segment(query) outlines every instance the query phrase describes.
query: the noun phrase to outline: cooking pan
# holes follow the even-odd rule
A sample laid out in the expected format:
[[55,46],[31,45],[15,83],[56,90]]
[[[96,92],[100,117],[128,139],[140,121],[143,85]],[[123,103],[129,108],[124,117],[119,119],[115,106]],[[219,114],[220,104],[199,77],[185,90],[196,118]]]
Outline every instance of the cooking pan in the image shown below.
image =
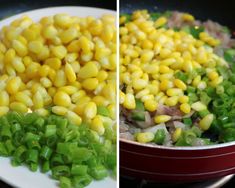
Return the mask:
[[[120,172],[121,176],[126,176],[163,182],[192,182],[215,178],[235,173],[235,142],[207,146],[195,147],[176,147],[154,146],[146,144],[140,144],[136,142],[120,139]],[[201,20],[211,19],[229,27],[233,30],[235,29],[235,24],[234,20],[235,14],[233,10],[235,7],[235,2],[226,0],[222,1],[214,1],[208,0],[204,1],[194,0],[176,0],[172,1],[160,0],[146,0],[142,1],[138,0],[120,0],[120,9],[121,13],[130,13],[137,9],[147,9],[150,11],[156,11],[177,10],[191,13],[197,18]]]

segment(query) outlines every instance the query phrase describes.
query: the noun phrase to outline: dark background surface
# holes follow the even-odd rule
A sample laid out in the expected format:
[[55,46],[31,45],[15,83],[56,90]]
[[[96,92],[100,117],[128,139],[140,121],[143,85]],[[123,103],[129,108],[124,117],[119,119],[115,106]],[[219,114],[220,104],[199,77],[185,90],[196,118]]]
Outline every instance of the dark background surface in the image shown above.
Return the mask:
[[[210,19],[218,22],[229,27],[231,29],[235,31],[235,0],[177,0],[120,0],[120,13],[130,13],[135,10],[140,9],[147,9],[151,12],[156,11],[177,10],[179,11],[188,12],[194,15],[197,19],[204,20]],[[176,185],[168,184],[159,184],[151,182],[145,182],[141,180],[131,179],[133,178],[128,178],[120,177],[120,187],[123,188],[189,188],[193,187],[195,188],[195,184],[180,184]],[[223,188],[235,188],[235,177],[230,182],[223,186]],[[205,188],[198,184],[197,188]]]
[[[81,6],[96,7],[108,9],[116,10],[116,0],[0,0],[0,19],[8,17],[13,15],[19,13],[30,10],[42,8],[57,6]],[[0,188],[13,188],[2,181],[0,179]]]

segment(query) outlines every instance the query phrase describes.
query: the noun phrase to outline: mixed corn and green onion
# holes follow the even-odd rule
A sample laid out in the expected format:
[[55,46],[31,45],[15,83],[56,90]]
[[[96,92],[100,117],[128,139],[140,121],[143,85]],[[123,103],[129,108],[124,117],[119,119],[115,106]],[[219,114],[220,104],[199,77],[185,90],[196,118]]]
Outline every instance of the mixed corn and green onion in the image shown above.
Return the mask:
[[[120,97],[120,137],[126,139],[133,140],[142,143],[148,143],[171,146],[196,146],[213,144],[227,142],[235,140],[235,124],[234,120],[235,116],[235,68],[235,50],[222,40],[218,38],[205,27],[191,15],[187,13],[177,13],[173,12],[157,13],[150,13],[146,10],[139,10],[129,14],[120,15]],[[222,55],[215,53],[220,46],[223,51]],[[229,30],[223,30],[226,34],[229,35]]]
[[[13,162],[18,164],[27,163],[32,171],[37,170],[38,166],[42,161],[42,168],[52,169],[52,177],[62,178],[61,187],[83,187],[89,183],[92,177],[96,179],[102,179],[107,175],[106,171],[109,166],[114,171],[114,160],[116,143],[115,138],[116,117],[115,113],[116,87],[116,38],[115,17],[111,15],[104,15],[99,18],[71,16],[67,14],[57,14],[53,16],[43,17],[40,21],[35,22],[27,16],[15,20],[1,29],[0,34],[0,148],[0,155],[7,156],[13,156]],[[77,158],[75,162],[67,155],[72,152]],[[112,158],[112,166],[106,165],[110,154]],[[51,161],[54,155],[56,159],[55,164]],[[37,115],[35,122],[30,119]],[[103,157],[98,157],[103,149]],[[20,120],[11,118],[20,116]],[[78,141],[83,138],[83,144]],[[62,153],[58,151],[61,145]],[[47,155],[46,160],[42,153]],[[27,112],[33,111],[32,115]],[[69,184],[62,186],[65,182]],[[69,134],[67,138],[64,134]],[[50,147],[51,142],[54,147]],[[74,154],[73,149],[77,150]],[[19,141],[16,139],[24,139]]]

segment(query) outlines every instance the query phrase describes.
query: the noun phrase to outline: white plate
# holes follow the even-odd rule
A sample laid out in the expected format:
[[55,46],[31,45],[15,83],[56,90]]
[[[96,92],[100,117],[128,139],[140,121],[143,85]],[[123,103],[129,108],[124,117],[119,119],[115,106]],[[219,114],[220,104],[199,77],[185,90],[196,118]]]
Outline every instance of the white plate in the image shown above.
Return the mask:
[[[59,188],[58,183],[50,178],[49,175],[46,175],[39,172],[32,172],[25,167],[12,167],[8,158],[4,158],[0,157],[0,179],[15,187],[20,188]],[[23,15],[27,15],[35,21],[37,21],[42,17],[56,14],[57,13],[68,13],[69,15],[85,17],[86,16],[90,16],[99,17],[103,14],[111,14],[115,15],[115,12],[109,10],[96,8],[84,7],[55,7],[51,8],[47,8],[30,11],[19,14],[5,19],[0,22],[0,29],[5,25],[7,25],[12,21],[19,18]],[[93,181],[87,188],[116,188],[116,181],[109,177],[104,180],[100,181]]]

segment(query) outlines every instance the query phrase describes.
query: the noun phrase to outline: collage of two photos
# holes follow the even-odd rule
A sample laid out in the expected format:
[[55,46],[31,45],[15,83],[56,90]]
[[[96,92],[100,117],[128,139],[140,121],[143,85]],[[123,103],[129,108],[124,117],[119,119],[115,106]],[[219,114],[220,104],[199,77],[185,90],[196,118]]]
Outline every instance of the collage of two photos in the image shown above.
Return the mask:
[[59,0],[34,2],[30,1],[1,0],[0,11],[0,188],[119,188],[179,188],[235,188],[235,121],[235,56],[234,23],[233,19],[235,2],[205,0],[202,4],[194,0],[181,1],[147,0],[143,1],[137,0],[102,0],[73,0],[67,1]]

